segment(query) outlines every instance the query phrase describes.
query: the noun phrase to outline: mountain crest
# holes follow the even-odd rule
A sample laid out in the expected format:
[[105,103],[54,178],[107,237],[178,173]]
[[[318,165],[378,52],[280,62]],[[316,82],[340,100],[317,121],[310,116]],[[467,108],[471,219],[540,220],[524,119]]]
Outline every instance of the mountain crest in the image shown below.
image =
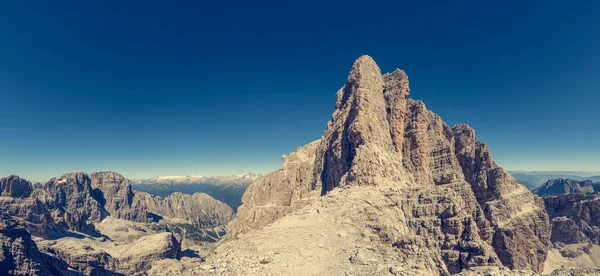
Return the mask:
[[[396,182],[405,178],[402,167],[401,158],[398,154],[391,154],[397,151],[393,141],[387,114],[388,104],[384,95],[384,84],[380,69],[370,56],[364,55],[355,61],[345,84],[338,93],[338,100],[335,110],[322,138],[320,147],[322,151],[317,156],[315,170],[316,178],[314,187],[321,188],[321,193],[324,194],[336,187],[351,183],[362,185],[370,185]],[[404,125],[403,121],[397,123]],[[399,105],[397,109],[403,109]]]
[[[369,240],[381,245],[382,253],[393,247],[401,252],[398,256],[407,262],[417,249],[430,252],[421,256],[424,273],[448,274],[479,266],[504,266],[514,269],[531,269],[541,273],[549,245],[550,227],[544,204],[494,162],[486,145],[478,141],[472,128],[466,125],[457,125],[451,128],[437,115],[425,108],[424,102],[407,99],[410,91],[407,75],[400,69],[384,75],[370,56],[361,56],[354,63],[344,86],[337,92],[335,110],[322,138],[300,148],[283,160],[281,168],[252,183],[243,196],[243,203],[230,229],[231,235],[263,227],[281,219],[288,223],[295,218],[285,216],[296,212],[308,205],[321,209],[331,205],[330,216],[338,217],[352,216],[352,224],[373,236]],[[353,213],[349,209],[335,210],[346,202],[350,207],[364,201],[370,203],[363,209]],[[316,215],[304,224],[317,225],[326,218]],[[354,189],[338,189],[345,186]]]

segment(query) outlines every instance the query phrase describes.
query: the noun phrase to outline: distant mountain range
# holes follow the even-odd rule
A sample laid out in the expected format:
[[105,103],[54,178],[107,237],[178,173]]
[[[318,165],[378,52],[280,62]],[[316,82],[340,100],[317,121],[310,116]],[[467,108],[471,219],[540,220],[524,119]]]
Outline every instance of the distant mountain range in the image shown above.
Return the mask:
[[176,192],[180,192],[186,194],[205,193],[227,204],[235,210],[241,205],[241,198],[249,184],[262,177],[262,174],[248,173],[236,174],[228,176],[200,176],[196,175],[180,176],[158,176],[148,179],[130,179],[133,189],[145,192],[162,197],[166,197]]
[[594,194],[600,192],[600,182],[596,182],[589,180],[580,181],[578,180],[558,178],[559,179],[551,179],[549,180],[541,186],[535,189],[534,192],[540,196],[551,196],[571,194]]
[[583,180],[600,181],[600,172],[578,171],[515,171],[508,171],[520,183],[526,186],[531,190],[533,190],[541,186],[549,180],[561,178],[568,179],[583,181]]

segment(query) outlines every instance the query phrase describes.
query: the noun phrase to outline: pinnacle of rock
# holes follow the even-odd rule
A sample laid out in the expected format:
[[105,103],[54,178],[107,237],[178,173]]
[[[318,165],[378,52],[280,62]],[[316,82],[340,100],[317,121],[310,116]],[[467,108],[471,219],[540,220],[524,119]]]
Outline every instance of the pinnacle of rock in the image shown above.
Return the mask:
[[[363,56],[355,61],[344,86],[337,93],[336,108],[322,138],[299,149],[284,160],[282,167],[250,185],[243,198],[243,203],[231,226],[232,238],[242,232],[263,229],[239,243],[259,243],[263,235],[271,239],[298,227],[296,219],[302,216],[310,216],[301,224],[307,226],[295,235],[325,227],[355,231],[369,238],[370,244],[379,248],[386,258],[393,256],[401,262],[414,262],[413,253],[420,249],[422,262],[413,266],[424,269],[419,273],[432,274],[456,273],[481,266],[507,267],[511,269],[529,269],[541,273],[549,244],[550,227],[543,203],[492,161],[488,146],[478,141],[473,130],[465,125],[447,126],[439,116],[428,110],[422,102],[408,99],[410,90],[407,76],[401,69],[384,75],[370,56]],[[294,247],[295,236],[287,236],[280,246]],[[227,251],[238,258],[243,258],[245,252]],[[353,271],[362,274],[378,274],[368,269]],[[302,263],[285,264],[298,269],[305,269]],[[355,252],[345,259],[355,260],[360,255]],[[314,242],[322,249],[325,241]],[[392,247],[398,249],[396,253],[386,251]],[[244,268],[240,268],[239,273],[251,273]],[[353,269],[342,266],[343,272]],[[312,271],[317,274],[325,271]]]
[[323,195],[335,187],[351,183],[362,185],[373,185],[377,183],[385,184],[403,177],[401,161],[397,154],[393,154],[394,144],[392,140],[386,109],[386,102],[383,89],[383,78],[379,68],[372,58],[365,55],[355,61],[344,86],[338,93],[338,101],[331,121],[326,128],[317,157],[315,168],[316,180],[315,187],[321,187]]

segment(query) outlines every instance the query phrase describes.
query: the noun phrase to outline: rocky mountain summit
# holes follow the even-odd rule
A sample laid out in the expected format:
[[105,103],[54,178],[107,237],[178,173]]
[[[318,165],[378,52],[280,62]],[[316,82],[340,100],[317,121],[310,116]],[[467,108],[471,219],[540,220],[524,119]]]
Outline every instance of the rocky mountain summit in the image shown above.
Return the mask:
[[147,194],[134,192],[127,178],[113,172],[101,172],[89,174],[82,172],[73,172],[50,180],[46,183],[33,186],[30,182],[15,176],[0,179],[2,194],[0,198],[0,208],[2,212],[5,240],[16,239],[23,244],[19,247],[7,248],[2,255],[3,266],[10,270],[9,274],[30,274],[34,275],[47,273],[59,275],[51,271],[53,265],[60,264],[62,268],[57,270],[73,271],[89,275],[135,274],[148,270],[153,261],[169,258],[181,258],[181,239],[187,237],[194,239],[213,241],[225,234],[226,225],[233,217],[233,210],[225,204],[205,194],[184,195],[175,194],[165,199]]
[[474,130],[466,125],[447,126],[439,116],[426,109],[424,103],[407,98],[410,92],[408,76],[400,69],[384,75],[370,56],[361,56],[354,64],[345,85],[337,92],[334,113],[321,138],[284,157],[282,167],[252,183],[243,197],[243,203],[230,227],[229,240],[219,247],[206,263],[215,268],[208,271],[230,275],[272,274],[277,275],[313,275],[330,273],[352,275],[443,275],[467,273],[493,268],[503,273],[520,270],[536,273],[542,272],[550,243],[551,226],[542,201],[491,160],[489,148],[477,140]]

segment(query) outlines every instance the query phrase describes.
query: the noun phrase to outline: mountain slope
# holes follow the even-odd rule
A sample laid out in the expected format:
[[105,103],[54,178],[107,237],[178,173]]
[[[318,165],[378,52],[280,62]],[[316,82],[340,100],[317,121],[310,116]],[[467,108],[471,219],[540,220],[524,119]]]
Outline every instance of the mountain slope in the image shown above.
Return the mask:
[[[487,146],[476,139],[473,130],[464,124],[450,128],[421,102],[408,99],[408,79],[402,70],[383,75],[371,57],[364,56],[355,61],[345,85],[337,92],[336,108],[323,136],[284,158],[281,168],[252,183],[244,195],[243,203],[230,227],[231,240],[217,249],[217,254],[209,259],[209,263],[225,259],[229,270],[223,273],[237,275],[263,273],[288,274],[318,274],[327,271],[366,274],[396,273],[446,275],[492,266],[501,269],[526,269],[541,273],[549,244],[550,226],[542,201],[493,162]],[[274,243],[266,244],[267,239],[274,239]]]

